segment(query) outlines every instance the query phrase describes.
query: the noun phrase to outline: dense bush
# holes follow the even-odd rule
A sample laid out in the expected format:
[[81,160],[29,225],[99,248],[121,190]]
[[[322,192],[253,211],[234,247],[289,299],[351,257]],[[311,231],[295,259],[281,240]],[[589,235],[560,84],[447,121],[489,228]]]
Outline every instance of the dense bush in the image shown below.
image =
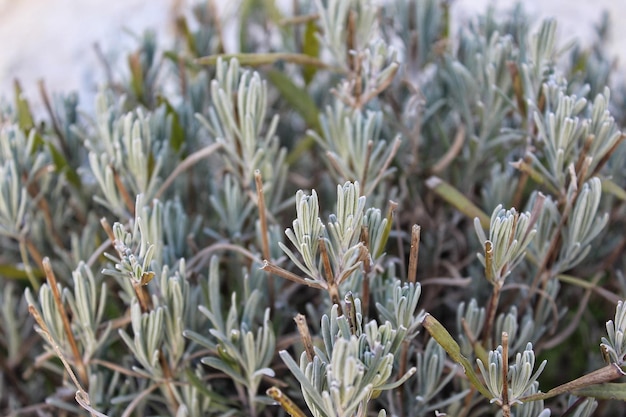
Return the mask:
[[154,34],[147,33],[128,57],[125,80],[111,79],[98,95],[94,114],[80,113],[77,95],[50,97],[41,89],[48,116],[36,121],[17,83],[14,103],[1,107],[0,181],[0,413],[8,415],[129,415],[356,416],[498,415],[523,417],[619,415],[626,399],[626,386],[621,381],[626,351],[626,282],[624,275],[626,177],[621,126],[626,118],[626,93],[620,85],[608,90],[613,65],[602,49],[605,21],[592,48],[559,48],[554,21],[545,21],[531,32],[529,19],[519,7],[499,19],[491,10],[451,35],[447,0],[392,0],[380,9],[367,0],[297,1],[296,16],[283,16],[271,1],[243,1],[239,54],[225,54],[220,25],[208,0],[177,20],[178,38],[169,51],[159,47]]

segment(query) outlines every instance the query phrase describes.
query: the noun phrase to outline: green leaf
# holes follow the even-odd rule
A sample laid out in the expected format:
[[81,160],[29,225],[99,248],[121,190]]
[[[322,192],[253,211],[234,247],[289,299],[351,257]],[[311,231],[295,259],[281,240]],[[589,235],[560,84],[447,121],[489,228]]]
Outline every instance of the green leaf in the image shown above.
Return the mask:
[[164,96],[159,96],[157,100],[158,104],[165,106],[167,115],[171,118],[172,122],[170,136],[170,145],[174,151],[178,152],[181,148],[185,140],[185,132],[180,122],[180,118],[178,114],[174,108],[168,100]]
[[489,229],[490,225],[490,217],[486,214],[465,196],[455,188],[440,178],[435,176],[432,176],[426,180],[426,185],[438,195],[462,213],[471,219],[478,218],[483,228]]
[[[592,395],[577,394],[583,392],[595,393],[599,393],[598,386],[621,385],[623,384],[607,384],[608,381],[623,377],[626,373],[616,364],[611,364],[591,372],[571,381],[558,386],[544,393],[540,392],[519,399],[523,402],[543,400],[566,393],[572,393],[581,396],[594,396]],[[619,389],[615,387],[611,387],[610,395],[624,395],[624,388]]]
[[29,103],[23,95],[23,91],[19,82],[16,79],[14,82],[15,106],[17,111],[18,121],[19,128],[24,132],[24,134],[28,135],[29,131],[35,127],[34,119],[30,109]]
[[[18,280],[28,280],[29,278],[28,274],[25,269],[20,268],[13,264],[0,264],[0,276],[4,278]],[[32,273],[35,277],[40,278],[46,277],[42,270],[36,269],[32,269]]]
[[237,59],[242,66],[252,66],[271,65],[281,61],[292,63],[299,65],[309,65],[336,73],[345,74],[345,69],[338,67],[329,65],[319,59],[302,54],[296,53],[287,53],[270,52],[266,53],[247,53],[219,54],[211,55],[199,58],[195,61],[197,64],[205,66],[215,66],[220,57],[223,61],[229,61],[234,58]]
[[609,179],[602,179],[601,181],[602,187],[602,191],[613,195],[622,201],[626,201],[626,191],[613,181]]
[[[319,57],[320,46],[319,39],[316,35],[318,31],[316,24],[313,20],[309,20],[306,25],[302,47],[302,51],[305,55],[310,56],[315,58]],[[303,76],[306,86],[310,83],[318,69],[310,65],[305,65],[303,68]]]
[[63,154],[57,150],[55,146],[52,143],[48,142],[46,144],[48,148],[50,153],[57,172],[65,174],[67,179],[71,185],[78,189],[80,189],[82,185],[81,180],[79,176],[76,171],[72,168]]
[[626,383],[603,383],[583,388],[572,392],[575,395],[581,397],[592,397],[597,399],[626,401]]
[[232,409],[232,407],[237,404],[218,393],[207,388],[210,385],[200,379],[194,372],[191,368],[186,368],[185,373],[188,379],[190,384],[196,388],[200,393],[212,400],[211,407],[217,411],[225,412]]
[[182,35],[185,40],[188,49],[193,56],[197,56],[198,55],[195,38],[194,38],[193,34],[190,30],[188,25],[187,20],[184,16],[181,16],[176,19],[176,25],[177,29]]
[[446,329],[434,317],[427,313],[422,324],[430,334],[449,355],[456,362],[462,366],[467,377],[471,384],[484,396],[489,399],[493,397],[483,384],[481,382],[474,370],[472,365],[468,359],[464,356],[462,354],[459,346]]
[[299,87],[285,74],[277,70],[270,70],[267,75],[271,83],[274,84],[288,104],[297,112],[298,112],[309,126],[316,131],[320,131],[319,118],[319,109],[308,93],[306,89]]
[[140,59],[139,52],[128,55],[128,64],[130,69],[131,77],[131,84],[132,90],[139,101],[142,101],[144,94],[144,82],[143,71]]
[[214,357],[205,357],[201,359],[202,363],[218,370],[229,376],[231,378],[236,382],[241,384],[245,386],[247,382],[239,372],[231,367],[230,365],[219,359]]

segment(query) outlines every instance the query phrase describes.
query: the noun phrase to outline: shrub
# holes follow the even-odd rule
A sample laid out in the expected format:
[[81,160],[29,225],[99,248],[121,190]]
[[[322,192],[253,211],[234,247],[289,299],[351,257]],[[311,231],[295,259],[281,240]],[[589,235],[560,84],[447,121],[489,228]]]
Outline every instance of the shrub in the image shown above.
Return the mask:
[[623,373],[626,350],[626,282],[623,276],[625,178],[623,133],[625,90],[619,85],[608,91],[612,65],[602,49],[604,26],[592,48],[558,49],[555,21],[544,21],[536,32],[529,32],[529,19],[518,6],[501,21],[488,11],[452,37],[446,0],[393,0],[380,7],[369,1],[298,2],[298,16],[282,16],[271,2],[246,1],[241,13],[240,54],[227,54],[209,2],[196,6],[189,18],[179,17],[177,43],[164,52],[148,31],[128,58],[127,80],[112,80],[98,95],[94,115],[80,114],[76,95],[50,97],[41,89],[49,115],[37,121],[16,83],[15,102],[2,108],[0,139],[0,284],[3,288],[0,321],[0,410],[6,415],[227,415],[358,416],[495,415],[523,417],[617,415],[626,396]]

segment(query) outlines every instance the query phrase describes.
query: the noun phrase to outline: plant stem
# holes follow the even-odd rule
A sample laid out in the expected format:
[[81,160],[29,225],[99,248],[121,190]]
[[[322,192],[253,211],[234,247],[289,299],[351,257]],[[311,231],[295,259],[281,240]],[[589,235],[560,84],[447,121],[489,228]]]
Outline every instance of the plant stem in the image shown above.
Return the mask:
[[42,265],[47,278],[48,283],[51,289],[57,309],[61,317],[64,330],[74,357],[74,362],[77,368],[81,382],[87,386],[89,382],[88,373],[85,364],[82,359],[75,339],[72,331],[70,322],[59,292],[57,280],[51,267],[49,259],[47,257],[43,259]]
[[[257,195],[257,202],[259,213],[260,229],[261,236],[263,257],[267,260],[271,259],[268,234],[267,220],[262,178],[260,171],[258,169],[254,172]],[[274,307],[275,296],[274,291],[274,278],[272,274],[268,274],[268,293],[270,312],[272,314]]]
[[282,408],[286,412],[292,417],[306,417],[306,414],[286,395],[277,387],[273,386],[266,391],[267,395],[279,403]]
[[319,242],[320,252],[325,273],[326,277],[327,286],[327,290],[330,295],[331,303],[338,305],[339,316],[343,314],[341,304],[339,292],[337,283],[334,277],[330,261],[326,247],[325,242],[323,238],[319,238]]
[[511,413],[509,401],[508,390],[508,358],[509,354],[508,337],[508,333],[503,331],[502,336],[502,347],[503,351],[502,355],[503,359],[502,374],[503,381],[502,398],[502,404],[501,408],[503,413],[503,417],[511,417]]
[[419,251],[419,246],[421,230],[421,226],[414,224],[412,228],[411,241],[410,251],[409,258],[408,281],[414,283],[416,282],[416,277],[418,261]]

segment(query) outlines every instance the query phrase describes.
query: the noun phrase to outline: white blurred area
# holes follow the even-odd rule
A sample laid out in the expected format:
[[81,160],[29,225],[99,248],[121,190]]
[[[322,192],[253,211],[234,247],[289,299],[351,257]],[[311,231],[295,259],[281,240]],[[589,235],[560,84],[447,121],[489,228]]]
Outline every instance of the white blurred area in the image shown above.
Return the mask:
[[[187,9],[196,0],[0,0],[0,96],[12,100],[14,79],[18,77],[30,102],[38,103],[37,80],[44,79],[49,92],[67,92],[75,90],[80,93],[82,106],[90,107],[99,84],[105,80],[105,73],[94,49],[96,41],[109,61],[119,63],[136,44],[131,33],[140,34],[147,28],[157,29],[161,46],[169,46],[173,33],[173,21],[177,14]],[[603,10],[608,10],[612,21],[611,41],[608,46],[610,53],[619,58],[624,69],[626,60],[626,31],[622,30],[626,23],[626,0],[523,0],[524,7],[538,23],[544,17],[556,17],[559,23],[559,41],[562,45],[574,38],[586,45],[591,41],[594,31],[593,26],[599,22]],[[512,0],[452,0],[451,9],[455,28],[491,4],[498,10],[509,10],[516,2]],[[214,0],[223,19],[237,15],[238,0]],[[235,34],[237,28],[231,25],[227,29],[227,49],[233,52],[234,36],[229,43],[228,33]],[[278,0],[284,12],[289,14],[292,0]]]

